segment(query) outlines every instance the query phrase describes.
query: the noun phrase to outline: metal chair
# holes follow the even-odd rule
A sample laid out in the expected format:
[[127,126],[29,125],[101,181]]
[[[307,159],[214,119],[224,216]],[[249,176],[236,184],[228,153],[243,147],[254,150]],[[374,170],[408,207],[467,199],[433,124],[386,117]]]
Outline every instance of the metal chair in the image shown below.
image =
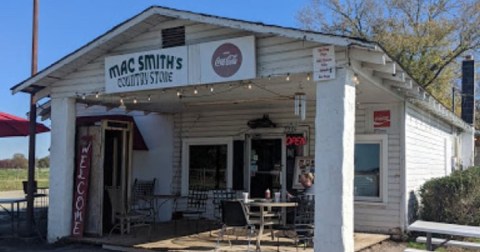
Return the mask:
[[[253,234],[255,230],[255,225],[249,221],[246,209],[242,201],[240,200],[221,200],[222,218],[222,227],[221,232],[217,240],[217,244],[215,250],[215,252],[218,248],[220,239],[224,240],[225,231],[226,233],[227,228],[231,227],[236,228],[247,228],[248,230],[247,234],[248,244],[248,252],[250,249],[250,240],[251,234]],[[228,240],[230,246],[232,246],[230,240]]]
[[[236,192],[231,190],[232,189],[222,189],[218,190],[213,190],[213,201],[212,201],[214,208],[213,216],[215,220],[215,226],[217,223],[221,223],[222,214],[222,210],[221,201],[224,200],[230,200],[235,199],[236,195]],[[211,235],[211,229],[210,231],[210,237]]]
[[[39,199],[39,204],[35,204],[35,206],[39,207],[46,210],[48,205],[47,203],[48,201],[48,196],[45,189],[40,189],[43,191],[40,193],[38,193],[39,189],[37,186],[37,182],[38,181],[34,180],[34,199],[40,198]],[[26,197],[28,193],[28,181],[22,181],[23,193],[24,191],[25,197]]]
[[107,185],[106,189],[111,205],[113,214],[116,221],[115,225],[110,230],[109,234],[110,236],[115,229],[119,229],[121,235],[130,233],[131,228],[142,227],[149,227],[148,235],[150,235],[151,228],[150,224],[145,221],[148,216],[144,214],[135,212],[128,210],[124,200],[125,198],[122,194],[121,188],[116,186],[108,187]]
[[[294,210],[294,224],[283,224],[273,225],[273,229],[284,233],[285,234],[281,237],[285,237],[293,239],[296,246],[296,250],[298,251],[298,243],[302,240],[305,249],[307,245],[312,245],[314,236],[314,220],[315,206],[314,195],[302,195],[297,197],[298,206]],[[279,251],[279,241],[280,235],[277,234],[277,251]],[[287,235],[287,233],[290,234],[292,235]]]
[[153,223],[155,223],[156,218],[156,214],[154,194],[155,185],[156,179],[150,180],[143,180],[135,179],[132,190],[131,207],[132,210],[138,213],[143,213],[148,216],[153,218]]
[[177,219],[185,217],[187,219],[196,219],[196,232],[198,232],[198,223],[202,216],[206,211],[206,205],[208,197],[208,191],[205,187],[197,186],[192,186],[189,190],[186,207],[185,209],[177,210],[178,204],[176,205],[176,209],[174,213],[175,219],[175,233],[177,229]]

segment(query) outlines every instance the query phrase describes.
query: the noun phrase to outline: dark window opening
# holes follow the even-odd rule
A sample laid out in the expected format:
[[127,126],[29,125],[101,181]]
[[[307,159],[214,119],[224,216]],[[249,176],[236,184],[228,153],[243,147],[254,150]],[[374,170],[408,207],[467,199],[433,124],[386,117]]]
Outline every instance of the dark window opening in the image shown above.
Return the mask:
[[184,46],[185,44],[185,27],[183,26],[178,26],[180,27],[175,27],[162,30],[162,48],[166,48],[180,46]]
[[189,187],[202,186],[210,190],[217,189],[226,189],[227,175],[227,145],[193,145],[189,147],[190,154],[189,167]]

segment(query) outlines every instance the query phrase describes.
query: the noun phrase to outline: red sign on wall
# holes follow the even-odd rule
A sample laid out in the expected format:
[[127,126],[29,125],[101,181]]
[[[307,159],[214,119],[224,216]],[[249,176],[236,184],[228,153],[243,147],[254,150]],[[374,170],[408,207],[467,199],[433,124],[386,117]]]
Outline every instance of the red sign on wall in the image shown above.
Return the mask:
[[231,43],[224,43],[215,50],[212,56],[211,63],[214,70],[219,76],[224,77],[230,77],[234,75],[240,69],[242,62],[242,53],[240,49],[235,45]]
[[381,111],[374,111],[374,128],[383,128],[390,127],[391,121],[391,119],[390,110],[385,110]]
[[286,145],[289,146],[293,145],[298,146],[302,146],[306,144],[306,140],[305,137],[301,136],[287,136],[286,141]]
[[72,236],[77,237],[83,236],[87,203],[89,184],[89,175],[91,166],[92,146],[92,136],[85,136],[80,139],[78,158],[76,164],[75,186],[74,188],[73,211],[73,215]]

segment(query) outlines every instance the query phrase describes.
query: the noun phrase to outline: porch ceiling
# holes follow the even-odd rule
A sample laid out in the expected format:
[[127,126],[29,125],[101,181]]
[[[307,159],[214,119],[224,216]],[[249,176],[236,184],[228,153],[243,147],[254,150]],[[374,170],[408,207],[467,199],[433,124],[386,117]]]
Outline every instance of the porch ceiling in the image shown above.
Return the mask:
[[[269,78],[262,78],[246,81],[240,81],[174,88],[151,90],[118,94],[106,94],[85,96],[79,95],[76,102],[90,105],[100,105],[105,106],[110,109],[120,107],[122,100],[127,111],[139,111],[163,113],[176,113],[184,111],[195,111],[215,109],[243,108],[245,109],[263,107],[273,107],[293,101],[295,93],[302,92],[306,94],[307,100],[311,105],[315,103],[316,92],[315,83],[311,80],[307,80],[307,73],[289,76],[289,81],[286,76],[277,76]],[[377,86],[365,80],[360,79],[360,84],[356,86],[357,104],[375,104],[388,103],[397,101],[399,100]]]

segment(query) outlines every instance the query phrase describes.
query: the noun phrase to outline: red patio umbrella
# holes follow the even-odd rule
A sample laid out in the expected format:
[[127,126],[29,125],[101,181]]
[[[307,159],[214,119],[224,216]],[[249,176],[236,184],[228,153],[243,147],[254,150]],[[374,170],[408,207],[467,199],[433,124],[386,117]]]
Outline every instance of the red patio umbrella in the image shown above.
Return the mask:
[[[9,114],[8,113],[0,112],[0,137],[21,136],[29,136],[29,120]],[[43,124],[37,123],[36,128],[36,134],[50,131],[50,129]]]

